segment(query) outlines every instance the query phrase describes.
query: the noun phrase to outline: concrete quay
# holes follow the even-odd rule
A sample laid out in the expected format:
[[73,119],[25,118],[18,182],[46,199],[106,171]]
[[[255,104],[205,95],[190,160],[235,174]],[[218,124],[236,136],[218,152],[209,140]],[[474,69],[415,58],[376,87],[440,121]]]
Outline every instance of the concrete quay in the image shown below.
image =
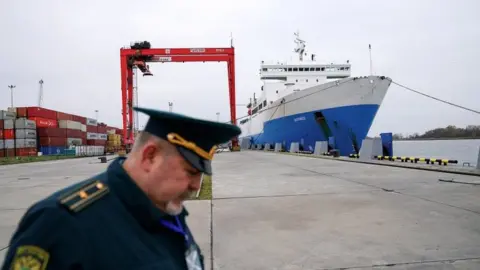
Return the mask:
[[[213,201],[190,201],[186,203],[190,213],[189,222],[207,260],[206,269],[411,269],[480,269],[480,186],[476,185],[480,177],[442,172],[420,170],[281,154],[261,151],[221,152],[214,157]],[[8,247],[8,241],[20,217],[29,205],[59,188],[88,177],[105,169],[108,164],[101,164],[96,157],[72,160],[0,166],[0,263]],[[451,179],[463,183],[443,182],[438,179]],[[73,169],[65,170],[65,163],[72,165]]]

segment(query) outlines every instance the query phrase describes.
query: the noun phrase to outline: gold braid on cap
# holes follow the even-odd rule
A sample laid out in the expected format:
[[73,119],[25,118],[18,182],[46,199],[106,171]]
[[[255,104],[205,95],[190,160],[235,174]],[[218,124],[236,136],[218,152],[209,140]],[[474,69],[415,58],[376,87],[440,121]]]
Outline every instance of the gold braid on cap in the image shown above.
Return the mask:
[[190,150],[191,150],[197,154],[205,159],[210,160],[212,160],[217,146],[213,146],[210,151],[211,152],[207,152],[198,146],[194,143],[186,140],[179,135],[175,133],[169,133],[167,136],[168,141],[173,144],[179,145]]

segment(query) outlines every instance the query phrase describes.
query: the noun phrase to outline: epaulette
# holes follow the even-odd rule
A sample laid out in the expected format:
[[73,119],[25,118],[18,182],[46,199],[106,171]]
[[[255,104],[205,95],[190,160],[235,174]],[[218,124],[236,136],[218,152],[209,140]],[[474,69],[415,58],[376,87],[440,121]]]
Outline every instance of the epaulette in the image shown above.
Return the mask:
[[63,194],[58,198],[60,204],[65,206],[71,211],[76,213],[82,210],[86,207],[104,196],[109,192],[109,188],[103,183],[95,179],[91,179],[82,185],[74,189],[70,190]]

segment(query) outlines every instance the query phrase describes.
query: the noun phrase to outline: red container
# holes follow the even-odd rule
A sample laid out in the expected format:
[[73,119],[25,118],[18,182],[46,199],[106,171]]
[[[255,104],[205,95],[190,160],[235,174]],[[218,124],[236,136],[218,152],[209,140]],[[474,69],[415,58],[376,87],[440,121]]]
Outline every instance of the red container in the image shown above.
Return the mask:
[[37,133],[39,137],[59,137],[66,138],[67,136],[66,129],[62,128],[57,128],[55,127],[51,128],[47,128],[41,127],[43,128],[37,128]]
[[106,140],[87,140],[87,145],[96,146],[105,146],[106,144]]
[[17,118],[26,118],[27,116],[27,107],[17,107],[16,110]]
[[3,138],[6,140],[11,139],[15,139],[15,130],[13,129],[9,129],[7,130],[3,130]]
[[0,149],[0,157],[4,157],[5,155],[5,150],[4,149]]
[[123,130],[121,129],[117,129],[116,132],[116,134],[121,135],[123,135]]
[[81,123],[85,125],[86,125],[86,117],[76,116],[78,115],[72,115],[72,121],[80,122]]
[[67,144],[67,138],[65,137],[39,137],[38,144],[40,146],[66,146]]
[[4,135],[3,129],[0,129],[0,140],[2,140]]
[[0,129],[3,129],[4,127],[4,120],[0,120]]
[[27,111],[28,117],[39,117],[47,119],[51,119],[55,120],[57,119],[57,115],[56,111],[51,110],[39,107],[27,107]]
[[85,140],[85,141],[84,145],[86,142],[87,136],[87,132],[83,132],[82,130],[81,135],[79,138],[81,138]]
[[98,126],[97,129],[97,133],[104,134],[108,133],[107,132],[107,128],[103,126]]
[[36,124],[37,128],[54,127],[58,127],[58,123],[56,120],[43,118],[41,117],[28,117],[29,120],[32,120],[36,122]]
[[82,133],[84,133],[80,130],[68,129],[66,129],[66,137],[69,138],[81,138],[83,137]]
[[87,139],[86,138],[82,138],[82,145],[87,145]]
[[97,126],[90,126],[88,124],[86,128],[87,132],[92,133],[97,133]]
[[19,148],[15,149],[15,152],[16,156],[37,156],[37,149],[34,147],[32,147],[27,148]]
[[72,120],[73,116],[72,118],[72,115],[61,112],[57,112],[57,116],[56,119],[59,120]]
[[[15,155],[15,149],[5,149],[1,150],[0,151],[0,156],[2,156],[3,153],[3,155],[3,157],[14,157]],[[2,154],[2,150],[3,152]]]

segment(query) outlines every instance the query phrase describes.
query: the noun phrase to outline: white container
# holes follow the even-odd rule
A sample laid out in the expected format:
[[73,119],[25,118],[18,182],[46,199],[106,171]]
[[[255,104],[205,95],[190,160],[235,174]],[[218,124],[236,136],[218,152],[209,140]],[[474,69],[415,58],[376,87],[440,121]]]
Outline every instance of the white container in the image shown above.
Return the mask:
[[81,130],[82,132],[86,132],[87,130],[87,126],[83,124],[81,124]]
[[59,127],[62,128],[78,130],[80,130],[82,129],[81,125],[83,125],[79,122],[68,120],[59,120]]
[[18,139],[36,139],[37,137],[37,133],[35,129],[16,129],[15,132],[15,138]]
[[109,135],[113,134],[116,134],[116,130],[114,129],[109,129],[111,130],[107,130],[107,134],[111,134]]
[[2,120],[15,119],[16,117],[16,112],[13,112],[4,110],[0,110],[0,120]]
[[77,146],[75,147],[76,153],[75,152],[76,156],[86,156],[87,148],[87,146]]
[[16,139],[15,144],[16,142],[15,148],[26,148],[37,147],[37,140],[35,139]]
[[15,147],[15,140],[13,139],[7,139],[9,140],[4,140],[4,149],[14,149]]
[[82,139],[80,138],[67,138],[67,145],[70,145],[68,146],[73,145],[80,146],[82,143]]
[[0,140],[0,150],[4,149],[4,140]]
[[9,120],[4,120],[4,129],[14,129],[15,125],[13,124],[15,124],[15,120],[11,120],[11,119]]
[[107,134],[102,134],[98,133],[97,137],[98,135],[98,140],[107,140],[108,137]]
[[19,118],[15,120],[15,128],[18,129],[36,129],[36,122],[32,120],[29,120],[25,118]]
[[98,134],[97,133],[93,133],[87,132],[87,139],[90,140],[92,139],[95,140],[98,138]]
[[86,118],[86,124],[90,126],[97,126],[97,120],[95,119],[90,118]]

